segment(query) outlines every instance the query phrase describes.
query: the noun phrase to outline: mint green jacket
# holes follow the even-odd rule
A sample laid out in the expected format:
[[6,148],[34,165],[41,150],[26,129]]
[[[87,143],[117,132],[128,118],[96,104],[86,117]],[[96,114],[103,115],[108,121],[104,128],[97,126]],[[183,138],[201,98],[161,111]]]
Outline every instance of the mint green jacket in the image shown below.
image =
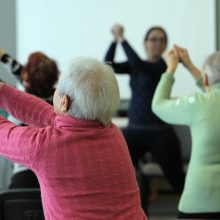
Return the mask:
[[192,148],[190,161],[185,182],[184,190],[181,197],[179,205],[179,211],[187,213],[218,212],[220,212],[220,83],[215,84],[211,89],[210,92],[197,93],[190,96],[183,96],[177,99],[171,99],[171,91],[174,81],[172,74],[166,73],[163,74],[155,92],[152,104],[152,109],[154,113],[166,122],[171,124],[186,125],[190,127],[192,139]]

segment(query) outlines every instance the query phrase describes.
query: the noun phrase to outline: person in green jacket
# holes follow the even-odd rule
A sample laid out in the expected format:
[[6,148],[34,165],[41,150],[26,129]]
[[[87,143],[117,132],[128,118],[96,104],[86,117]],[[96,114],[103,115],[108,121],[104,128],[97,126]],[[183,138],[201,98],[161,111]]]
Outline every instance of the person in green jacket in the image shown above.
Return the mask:
[[[162,76],[155,92],[152,104],[152,109],[154,113],[167,123],[173,124],[186,125],[190,127],[192,139],[192,150],[183,193],[182,193],[178,208],[178,218],[209,219],[220,219],[220,134],[220,60],[220,52],[216,52],[210,55],[204,63],[203,70],[209,77],[209,85],[207,80],[202,80],[205,78],[202,73],[191,61],[186,49],[176,46],[166,54],[167,70]],[[189,96],[183,96],[176,99],[171,99],[171,92],[174,81],[174,74],[179,61],[188,69],[197,82],[197,85],[201,87],[203,91]]]

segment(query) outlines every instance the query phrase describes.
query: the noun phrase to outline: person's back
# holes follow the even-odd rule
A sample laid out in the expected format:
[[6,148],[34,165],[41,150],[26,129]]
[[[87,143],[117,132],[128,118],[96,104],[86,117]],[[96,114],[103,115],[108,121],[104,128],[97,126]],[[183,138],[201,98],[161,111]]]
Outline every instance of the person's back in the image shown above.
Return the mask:
[[[7,70],[16,77],[17,81],[16,83],[19,90],[27,92],[40,98],[46,101],[50,104],[52,104],[53,96],[55,90],[54,86],[58,79],[59,71],[55,61],[48,57],[42,52],[34,52],[30,54],[27,61],[25,65],[21,65],[17,60],[0,48],[0,61]],[[39,188],[39,184],[37,179],[33,172],[29,170],[24,166],[18,163],[13,163],[13,173],[9,187],[10,189],[17,188]],[[13,116],[9,114],[7,119],[17,125],[24,125],[22,121],[16,120]]]
[[[45,168],[35,167],[36,171],[41,187],[43,194],[43,201],[48,200],[44,203],[46,210],[56,210],[50,214],[47,219],[69,219],[73,218],[78,219],[129,219],[136,220],[144,219],[140,204],[138,187],[136,183],[134,171],[128,152],[127,146],[120,132],[116,126],[112,124],[106,127],[104,127],[98,122],[75,119],[68,117],[62,118],[57,117],[55,120],[56,124],[54,129],[48,128],[47,134],[50,145],[42,144],[37,164]],[[58,195],[60,196],[54,197],[50,195]],[[37,170],[40,170],[39,174]]]
[[[220,117],[219,113],[220,107],[220,70],[219,66],[220,62],[220,53],[216,52],[209,56],[204,65],[204,69],[203,71],[209,75],[210,83],[210,87],[208,81],[208,77],[203,77],[201,72],[191,61],[186,49],[175,46],[175,48],[167,53],[167,62],[168,66],[166,74],[164,73],[159,83],[153,98],[152,107],[153,111],[163,120],[169,123],[175,124],[186,125],[190,127],[192,139],[192,150],[188,169],[183,193],[181,197],[178,209],[179,210],[178,217],[184,219],[188,218],[197,219],[220,219],[220,138],[219,134],[220,126]],[[199,93],[189,96],[183,96],[176,99],[171,99],[170,95],[172,86],[174,82],[173,75],[179,62],[180,59],[184,65],[191,73],[197,81],[197,83],[204,91],[203,93]]]
[[[207,212],[220,210],[220,146],[219,148],[220,141],[220,137],[219,133],[220,129],[220,83],[214,85],[211,91],[207,93],[199,94],[189,97],[189,102],[192,106],[191,112],[187,113],[191,115],[191,122],[190,127],[193,145],[187,177],[184,191],[180,203],[180,208],[191,211],[192,206],[194,210],[202,211],[202,210]],[[208,200],[209,200],[210,205],[206,205]],[[201,199],[198,200],[198,194]],[[212,198],[210,202],[210,197]]]
[[117,220],[147,220],[140,204],[140,196],[133,168],[126,144],[119,129],[111,122],[111,118],[119,102],[119,90],[117,81],[111,68],[92,59],[81,59],[76,61],[69,72],[61,75],[53,100],[54,108],[47,103],[37,98],[18,91],[6,85],[0,84],[1,91],[0,106],[29,126],[22,127],[16,126],[0,117],[0,139],[2,143],[0,147],[0,153],[10,159],[25,165],[37,175],[40,185],[45,216],[46,220],[60,220],[67,219],[82,220],[99,219],[108,220],[112,219]]

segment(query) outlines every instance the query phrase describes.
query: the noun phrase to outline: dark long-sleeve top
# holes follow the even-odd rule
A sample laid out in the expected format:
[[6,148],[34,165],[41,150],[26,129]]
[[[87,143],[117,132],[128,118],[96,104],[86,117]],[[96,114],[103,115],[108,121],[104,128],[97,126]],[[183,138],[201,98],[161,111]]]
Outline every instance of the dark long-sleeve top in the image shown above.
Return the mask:
[[144,127],[166,125],[151,111],[151,104],[154,92],[163,72],[165,72],[167,67],[165,62],[162,58],[157,62],[150,62],[141,60],[135,52],[128,43],[125,39],[122,43],[123,48],[127,57],[127,61],[122,63],[118,63],[114,62],[115,51],[117,43],[115,42],[112,43],[105,57],[105,62],[111,63],[112,66],[115,72],[121,74],[130,74],[130,85],[132,93],[130,104],[128,111],[129,125],[130,127],[135,126],[139,126]]

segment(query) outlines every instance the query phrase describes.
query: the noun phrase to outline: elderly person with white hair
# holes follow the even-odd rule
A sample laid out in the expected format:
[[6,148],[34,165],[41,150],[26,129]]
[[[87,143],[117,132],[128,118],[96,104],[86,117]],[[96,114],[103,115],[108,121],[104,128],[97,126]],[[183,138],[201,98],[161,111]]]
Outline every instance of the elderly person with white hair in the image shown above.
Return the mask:
[[141,207],[138,186],[126,143],[118,128],[111,122],[111,118],[119,102],[119,88],[113,70],[109,67],[95,60],[87,58],[83,58],[75,61],[71,67],[69,72],[62,74],[54,95],[54,108],[50,105],[34,96],[21,92],[5,84],[0,83],[0,107],[28,125],[24,127],[16,126],[0,116],[0,154],[11,160],[22,164],[33,170],[39,181],[41,189],[45,220],[93,220],[129,220],[143,220],[147,219]]
[[[174,124],[186,125],[190,127],[192,138],[192,151],[183,193],[180,200],[178,218],[191,219],[220,219],[220,134],[219,136],[220,127],[220,52],[212,53],[207,59],[204,64],[204,72],[209,76],[210,82],[210,87],[207,80],[202,80],[205,78],[200,71],[191,61],[186,49],[175,46],[175,48],[169,51],[166,56],[167,64],[167,71],[163,74],[155,92],[152,104],[152,108],[155,114],[159,116],[163,120],[169,123]],[[204,93],[196,93],[190,96],[184,96],[177,99],[171,99],[171,92],[174,81],[174,74],[179,61],[188,69],[196,80],[198,85],[204,88]]]

